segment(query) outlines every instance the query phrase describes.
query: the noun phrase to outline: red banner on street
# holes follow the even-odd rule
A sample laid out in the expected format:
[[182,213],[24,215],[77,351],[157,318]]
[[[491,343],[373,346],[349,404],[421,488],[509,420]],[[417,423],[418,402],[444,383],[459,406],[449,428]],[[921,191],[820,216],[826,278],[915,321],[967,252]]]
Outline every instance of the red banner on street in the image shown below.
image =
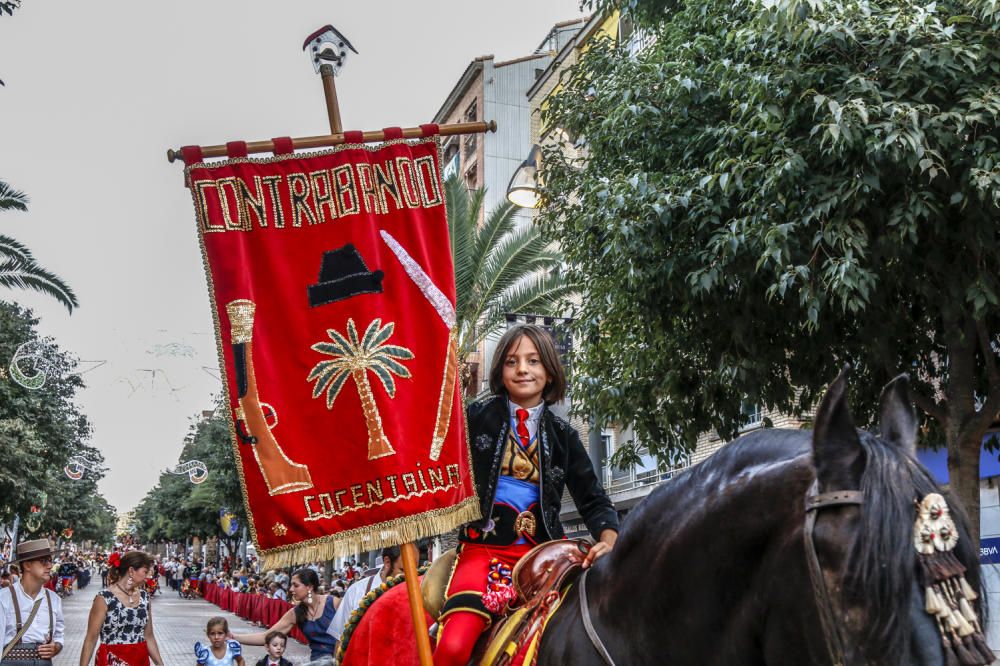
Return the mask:
[[187,167],[207,272],[221,365],[226,379],[236,454],[253,538],[268,567],[327,559],[443,533],[478,517],[456,358],[455,286],[437,140],[396,141],[377,146],[346,145],[330,152],[194,164]]

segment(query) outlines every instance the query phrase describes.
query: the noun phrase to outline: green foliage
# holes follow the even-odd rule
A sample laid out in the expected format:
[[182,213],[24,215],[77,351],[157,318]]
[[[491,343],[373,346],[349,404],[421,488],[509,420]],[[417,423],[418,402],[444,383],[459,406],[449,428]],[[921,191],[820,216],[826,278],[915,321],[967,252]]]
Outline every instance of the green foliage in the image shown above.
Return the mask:
[[570,266],[570,277],[588,293],[575,316],[579,341],[575,401],[602,418],[634,423],[641,439],[661,452],[692,447],[698,434],[713,428],[728,439],[738,431],[744,399],[788,413],[808,409],[845,360],[855,363],[854,400],[869,417],[882,384],[898,372],[912,372],[920,406],[933,417],[955,451],[966,446],[968,465],[978,465],[978,441],[1000,407],[1000,379],[993,350],[1000,325],[1000,249],[996,223],[1000,198],[998,2],[968,2],[732,0],[639,2],[633,5],[641,28],[655,35],[655,43],[635,58],[610,41],[597,41],[570,72],[544,120],[577,138],[584,156],[551,147],[544,152],[544,226],[560,242]]
[[40,505],[44,493],[47,499],[38,533],[58,532],[67,527],[75,528],[74,538],[107,541],[113,533],[114,510],[98,492],[96,483],[104,474],[104,469],[88,470],[80,481],[73,481],[66,476],[63,469],[72,456],[81,455],[100,464],[103,460],[100,453],[85,442],[91,434],[89,424],[74,402],[77,391],[83,387],[82,379],[75,373],[76,361],[49,339],[41,339],[35,330],[38,322],[29,311],[11,303],[0,302],[0,359],[6,365],[21,344],[42,341],[46,349],[46,359],[53,365],[40,389],[30,390],[11,380],[6,373],[6,368],[0,368],[0,471],[0,523],[11,523],[15,515],[28,516],[32,505]]
[[[31,289],[51,296],[60,302],[71,312],[78,304],[76,297],[69,285],[56,275],[39,265],[27,247],[10,237],[0,234],[0,286],[12,289]],[[9,210],[27,211],[28,198],[24,193],[14,189],[4,182],[0,180],[0,211]],[[0,15],[4,5],[0,2]]]
[[484,189],[469,192],[460,178],[453,176],[446,181],[447,213],[456,278],[459,359],[466,358],[491,334],[505,326],[505,313],[529,313],[541,315],[560,315],[563,301],[575,290],[560,272],[561,256],[541,234],[537,227],[530,225],[518,226],[513,205],[506,203],[488,213],[481,224]]
[[158,484],[146,494],[135,511],[140,540],[146,543],[165,542],[183,542],[189,537],[194,536],[223,538],[219,521],[221,507],[228,507],[243,525],[247,525],[240,485],[227,416],[222,410],[217,410],[213,415],[192,425],[179,458],[178,463],[196,459],[205,463],[209,470],[208,477],[200,484],[193,484],[186,475],[161,474]]

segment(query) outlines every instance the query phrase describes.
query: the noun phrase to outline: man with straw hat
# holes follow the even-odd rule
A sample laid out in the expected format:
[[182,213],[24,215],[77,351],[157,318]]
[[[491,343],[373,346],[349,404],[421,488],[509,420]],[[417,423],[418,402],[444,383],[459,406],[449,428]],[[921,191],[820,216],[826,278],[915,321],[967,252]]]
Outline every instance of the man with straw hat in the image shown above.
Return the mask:
[[50,579],[54,551],[47,538],[20,543],[17,547],[15,561],[20,565],[22,573],[20,580],[9,587],[0,591],[0,629],[2,633],[2,656],[0,663],[4,666],[37,666],[50,665],[54,656],[63,649],[64,622],[61,599],[43,586]]

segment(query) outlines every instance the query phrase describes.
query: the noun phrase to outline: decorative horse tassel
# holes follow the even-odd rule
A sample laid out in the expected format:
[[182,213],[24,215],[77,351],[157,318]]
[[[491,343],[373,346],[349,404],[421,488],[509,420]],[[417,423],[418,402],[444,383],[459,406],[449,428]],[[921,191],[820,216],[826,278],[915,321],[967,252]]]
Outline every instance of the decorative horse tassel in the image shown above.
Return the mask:
[[925,591],[925,611],[937,619],[947,666],[982,666],[994,663],[995,657],[986,643],[978,617],[972,604],[979,596],[965,578],[965,568],[952,552],[958,542],[959,535],[947,504],[941,495],[933,493],[926,496],[918,505],[918,516],[914,526],[914,546],[918,554],[918,561]]
[[964,597],[959,598],[959,607],[963,616],[968,622],[973,623],[977,621],[978,619],[968,600]]
[[964,597],[970,601],[974,601],[978,599],[978,595],[964,577],[963,575],[960,580],[960,584],[962,593]]
[[943,607],[943,604],[939,597],[935,592],[932,586],[925,587],[925,597],[926,599],[925,610],[928,614],[935,615],[939,615]]

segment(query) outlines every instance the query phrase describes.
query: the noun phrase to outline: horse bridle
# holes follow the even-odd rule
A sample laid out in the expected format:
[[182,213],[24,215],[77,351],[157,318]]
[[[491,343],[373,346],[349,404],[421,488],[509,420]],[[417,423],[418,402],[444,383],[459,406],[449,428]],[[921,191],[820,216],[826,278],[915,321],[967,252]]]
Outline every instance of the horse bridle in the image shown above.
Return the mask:
[[864,504],[862,492],[857,490],[844,490],[818,493],[818,479],[812,485],[805,498],[805,512],[804,541],[806,557],[815,600],[826,645],[833,666],[846,666],[844,642],[841,630],[841,624],[837,620],[830,594],[819,560],[814,541],[814,530],[819,510],[830,507]]
[[[841,628],[841,624],[837,621],[828,587],[826,583],[815,546],[814,535],[815,526],[819,510],[830,507],[854,505],[864,505],[863,492],[856,490],[844,490],[818,493],[818,480],[815,480],[805,497],[804,543],[806,559],[822,630],[832,666],[846,666],[846,656]],[[592,645],[607,666],[615,666],[615,662],[592,624],[586,590],[586,577],[589,570],[585,570],[578,582],[581,614],[586,633]]]

